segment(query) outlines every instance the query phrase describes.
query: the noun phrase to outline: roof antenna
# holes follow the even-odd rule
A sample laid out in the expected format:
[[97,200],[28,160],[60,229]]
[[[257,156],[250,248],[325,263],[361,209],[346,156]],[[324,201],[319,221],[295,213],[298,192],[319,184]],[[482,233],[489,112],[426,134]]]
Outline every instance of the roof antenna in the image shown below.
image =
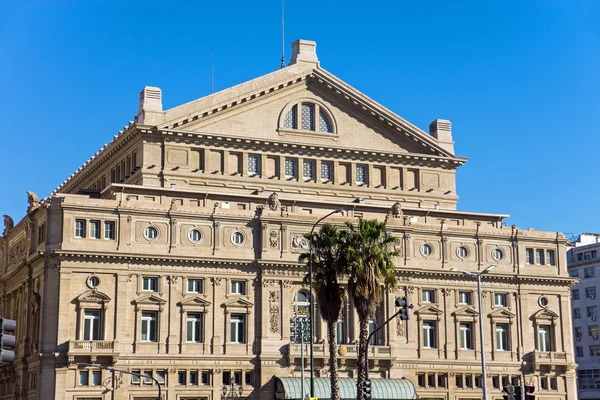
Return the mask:
[[211,50],[211,94],[215,93],[214,92],[214,50]]
[[284,33],[284,0],[282,0],[282,52],[281,63],[280,67],[281,69],[285,68],[285,55],[284,48],[285,44]]

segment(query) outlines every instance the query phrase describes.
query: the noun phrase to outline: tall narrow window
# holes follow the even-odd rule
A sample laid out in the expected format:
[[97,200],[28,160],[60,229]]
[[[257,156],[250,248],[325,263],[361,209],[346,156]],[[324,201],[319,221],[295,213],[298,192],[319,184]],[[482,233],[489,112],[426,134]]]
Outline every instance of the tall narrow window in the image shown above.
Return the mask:
[[105,221],[104,224],[104,239],[109,240],[114,240],[115,238],[115,222],[113,221]]
[[142,312],[141,327],[141,342],[156,342],[157,338],[157,312]]
[[550,338],[551,331],[551,327],[548,325],[540,325],[538,329],[539,343],[539,351],[546,352],[552,351],[551,350],[551,336]]
[[308,316],[310,307],[310,298],[308,292],[304,290],[301,290],[296,293],[294,304],[294,314],[300,316]]
[[546,253],[546,264],[552,266],[556,265],[555,264],[555,254],[554,250],[547,250]]
[[321,161],[321,181],[324,182],[331,182],[332,180],[332,173],[333,167],[331,162],[327,162],[323,161],[322,163]]
[[472,324],[470,323],[460,323],[459,329],[460,337],[460,348],[463,350],[471,350],[473,349],[472,344]]
[[367,183],[367,176],[366,178],[367,172],[367,167],[364,165],[357,165],[356,168],[356,184],[359,185],[363,185]]
[[337,344],[341,344],[346,343],[346,332],[345,327],[344,314],[342,310],[342,314],[339,319],[336,323],[336,340]]
[[[369,322],[368,320],[368,330],[369,334],[370,334],[375,331],[375,330],[377,327],[377,325],[375,321],[370,320]],[[374,334],[371,338],[369,342],[369,345],[377,345],[377,334]]]
[[505,324],[496,324],[496,350],[503,351],[507,351],[508,349],[508,326]]
[[186,321],[187,323],[187,342],[196,343],[202,343],[202,313],[188,313]]
[[259,156],[253,155],[249,155],[248,158],[248,175],[251,176],[258,175],[260,170],[259,165],[260,165]]
[[284,128],[291,129],[297,129],[297,107],[295,104],[287,113],[284,119]]
[[308,130],[315,131],[315,123],[314,119],[315,111],[315,105],[310,103],[302,103],[301,110],[301,114],[302,130]]
[[544,250],[540,249],[536,249],[535,253],[536,255],[536,265],[543,265],[544,263]]
[[533,264],[534,255],[533,254],[533,249],[531,248],[526,248],[526,264]]
[[82,219],[79,219],[75,220],[75,237],[80,238],[85,238],[86,236],[86,221]]
[[303,179],[306,181],[315,179],[314,168],[314,161],[310,160],[304,160],[303,163]]
[[291,158],[286,158],[285,161],[285,176],[287,179],[291,179],[296,178],[297,174],[296,165],[296,160]]
[[245,343],[245,327],[244,329],[245,321],[245,315],[241,314],[232,314],[230,318],[230,343]]
[[100,310],[84,310],[83,336],[83,340],[101,340],[100,335]]
[[435,327],[435,321],[423,321],[423,348],[436,348]]
[[95,386],[97,386],[101,385],[102,378],[101,371],[92,371],[92,375],[91,384]]
[[330,133],[333,132],[332,125],[327,115],[321,110],[319,113],[319,131],[322,132],[326,132]]
[[91,220],[93,221],[90,221],[90,238],[95,239],[100,239],[100,221],[95,220]]

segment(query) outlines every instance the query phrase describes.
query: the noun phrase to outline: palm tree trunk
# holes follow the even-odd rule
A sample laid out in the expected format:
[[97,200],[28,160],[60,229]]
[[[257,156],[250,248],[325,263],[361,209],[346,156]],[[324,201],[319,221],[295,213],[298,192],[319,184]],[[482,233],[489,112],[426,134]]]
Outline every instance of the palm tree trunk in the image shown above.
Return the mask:
[[368,337],[368,321],[365,317],[365,319],[360,319],[359,323],[360,331],[359,342],[358,357],[357,361],[358,365],[357,372],[358,375],[357,380],[357,400],[364,400],[364,391],[366,376],[365,365],[366,353],[368,350],[368,345],[367,341]]
[[329,368],[331,388],[331,399],[336,400],[340,400],[339,387],[339,380],[337,366],[337,357],[336,334],[336,324],[328,320],[327,325],[328,330],[329,352]]

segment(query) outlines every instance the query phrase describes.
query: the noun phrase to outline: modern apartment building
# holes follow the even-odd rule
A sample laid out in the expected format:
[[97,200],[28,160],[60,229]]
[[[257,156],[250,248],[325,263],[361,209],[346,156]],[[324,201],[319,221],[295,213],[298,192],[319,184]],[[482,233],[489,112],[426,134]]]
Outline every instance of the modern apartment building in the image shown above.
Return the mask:
[[592,400],[600,400],[600,315],[598,311],[600,307],[600,300],[597,292],[600,288],[600,234],[583,233],[572,242],[572,246],[567,253],[569,275],[574,278],[578,278],[579,282],[572,287],[573,322],[575,341],[575,355],[578,366],[578,385],[579,399]]
[[[468,160],[455,154],[452,126],[448,120],[434,119],[427,133],[372,100],[321,67],[314,42],[296,40],[288,67],[165,111],[160,88],[146,86],[141,93],[137,116],[49,196],[41,200],[29,192],[27,216],[15,224],[7,217],[0,243],[0,314],[18,321],[17,363],[0,367],[0,399],[135,400],[157,398],[157,386],[152,379],[111,373],[85,363],[150,375],[160,381],[164,400],[220,399],[224,385],[247,399],[300,398],[299,378],[310,371],[300,363],[302,346],[290,332],[294,315],[305,315],[311,294],[302,282],[307,270],[297,259],[309,246],[304,236],[320,218],[334,210],[343,210],[326,221],[342,225],[359,217],[387,219],[389,231],[403,241],[396,262],[399,287],[387,295],[370,322],[377,327],[395,312],[394,299],[406,295],[415,306],[410,321],[395,320],[376,336],[370,345],[370,376],[395,388],[409,380],[422,399],[481,399],[484,379],[492,399],[500,399],[503,384],[535,384],[537,399],[575,399],[577,395],[570,290],[576,280],[568,276],[566,257],[567,240],[561,233],[524,230],[502,224],[507,215],[457,211],[456,170]],[[347,302],[338,323],[339,369],[343,387],[352,389],[355,377],[358,321],[352,302]],[[315,376],[329,377],[325,324],[315,320]],[[483,316],[479,312],[476,281],[452,269],[479,272],[491,265],[498,266],[482,280]],[[482,377],[480,343],[484,339],[488,368]],[[484,338],[479,336],[478,321],[484,321]]]

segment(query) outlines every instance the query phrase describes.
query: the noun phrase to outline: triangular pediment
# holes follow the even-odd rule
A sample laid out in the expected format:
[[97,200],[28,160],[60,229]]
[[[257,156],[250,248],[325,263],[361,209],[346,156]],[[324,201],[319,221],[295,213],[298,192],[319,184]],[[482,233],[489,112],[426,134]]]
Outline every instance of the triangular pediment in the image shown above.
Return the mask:
[[98,302],[109,302],[111,299],[105,294],[101,292],[93,290],[90,290],[83,293],[75,299],[79,302],[97,303]]
[[191,307],[205,307],[210,306],[211,303],[202,297],[200,296],[195,296],[190,298],[182,300],[182,301],[177,304],[177,305],[185,307],[193,306]]
[[147,294],[140,297],[136,299],[132,302],[133,304],[142,305],[163,305],[167,302],[166,301],[155,295],[151,294]]
[[464,308],[460,308],[451,314],[454,316],[459,317],[467,317],[474,318],[478,316],[479,314],[475,309],[468,307],[462,307]]
[[494,318],[506,318],[510,319],[515,317],[515,314],[505,309],[498,309],[488,314],[489,317]]
[[248,308],[253,307],[253,303],[245,299],[241,298],[235,298],[233,299],[228,301],[222,304],[226,308]]
[[440,315],[444,312],[436,307],[429,305],[428,305],[415,310],[415,314],[422,315]]
[[556,319],[560,316],[554,312],[548,309],[542,309],[538,311],[532,316],[532,318],[540,320],[549,320]]
[[[200,133],[208,135],[232,135],[262,140],[329,146],[339,148],[355,149],[357,141],[365,151],[424,155],[447,158],[455,158],[453,153],[438,143],[437,139],[392,112],[320,67],[311,68],[293,65],[289,67],[172,109],[165,112],[166,121],[158,126],[162,129]],[[335,131],[331,134],[282,129],[286,111],[295,104],[314,103],[331,117]]]

